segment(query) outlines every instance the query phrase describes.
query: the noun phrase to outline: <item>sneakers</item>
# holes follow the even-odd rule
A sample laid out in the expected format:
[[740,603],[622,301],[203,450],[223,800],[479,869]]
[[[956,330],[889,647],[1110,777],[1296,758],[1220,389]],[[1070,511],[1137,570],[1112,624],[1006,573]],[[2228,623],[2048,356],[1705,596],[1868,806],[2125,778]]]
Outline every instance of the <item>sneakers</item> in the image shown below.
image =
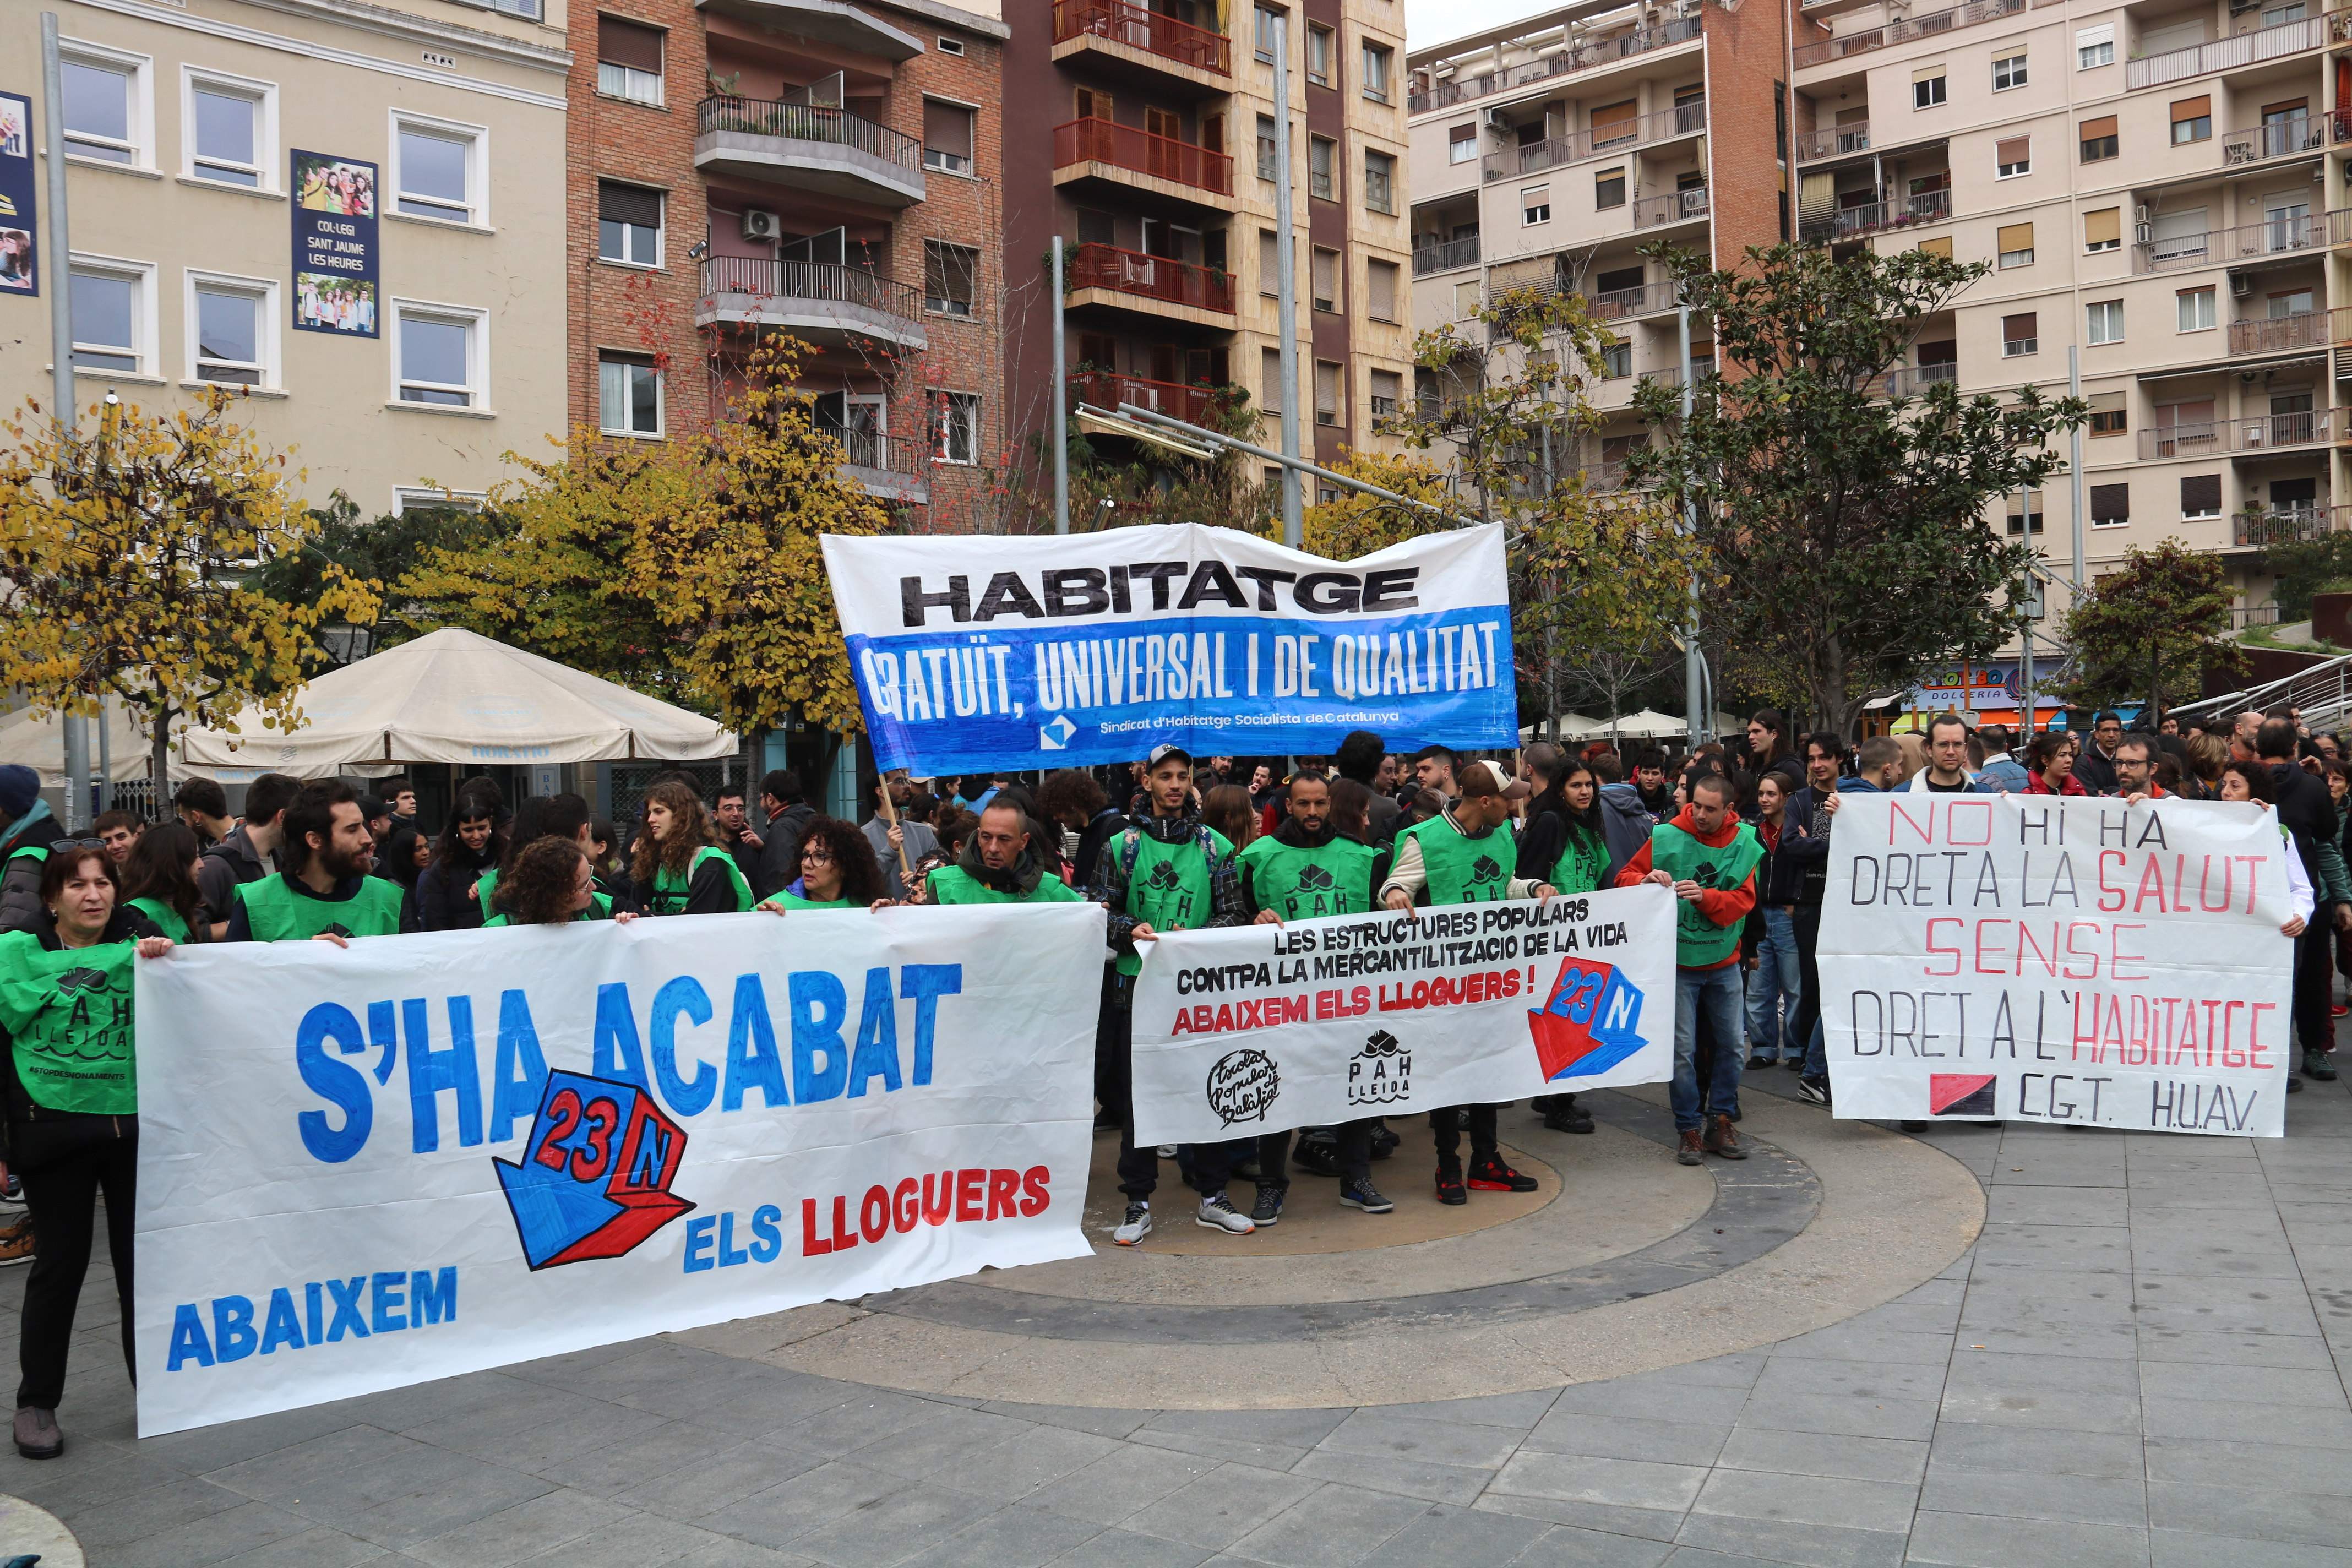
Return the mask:
[[1360,1183],[1343,1180],[1339,1195],[1341,1206],[1359,1210],[1368,1214],[1387,1214],[1392,1212],[1394,1205],[1376,1189],[1369,1180]]
[[1543,1124],[1547,1130],[1566,1133],[1591,1134],[1596,1130],[1591,1113],[1579,1106],[1573,1093],[1553,1097],[1545,1111]]
[[1254,1226],[1263,1227],[1277,1224],[1284,1205],[1286,1192],[1285,1188],[1263,1184],[1258,1188],[1250,1218]]
[[1123,1223],[1114,1229],[1112,1237],[1116,1245],[1123,1247],[1138,1246],[1151,1232],[1153,1224],[1149,1203],[1130,1202],[1127,1206]]
[[1254,1220],[1234,1208],[1225,1193],[1220,1192],[1202,1197],[1195,1220],[1202,1226],[1236,1235],[1248,1235],[1255,1229]]
[[1797,1088],[1799,1097],[1808,1102],[1827,1108],[1832,1104],[1830,1083],[1827,1078],[1807,1075],[1800,1078]]
[[1370,1141],[1370,1158],[1376,1161],[1390,1159],[1402,1142],[1400,1135],[1391,1130],[1381,1121],[1375,1123]]
[[2331,1004],[2331,1016],[2337,1018],[2341,1018],[2352,1014],[2352,1005],[2348,1005],[2343,1003]]
[[1160,1145],[1155,1148],[1156,1157],[1162,1160],[1171,1160],[1178,1157],[1178,1145]]
[[1468,1187],[1476,1190],[1517,1192],[1521,1193],[1536,1191],[1539,1185],[1538,1180],[1517,1172],[1497,1155],[1474,1162],[1469,1170]]
[[1290,1163],[1297,1170],[1320,1177],[1337,1177],[1341,1173],[1336,1137],[1327,1129],[1306,1131],[1294,1144]]
[[1698,1166],[1704,1163],[1704,1152],[1701,1131],[1697,1128],[1680,1131],[1678,1147],[1675,1154],[1676,1163],[1686,1166]]
[[33,1225],[29,1215],[18,1219],[15,1224],[0,1231],[0,1268],[30,1262],[36,1249],[36,1237]]
[[1703,1140],[1703,1151],[1727,1160],[1738,1161],[1748,1158],[1748,1152],[1740,1143],[1731,1118],[1727,1115],[1718,1114],[1709,1119]]
[[2312,1050],[2306,1049],[2303,1058],[2303,1072],[2306,1077],[2318,1081],[2330,1081],[2338,1079],[2338,1071],[2332,1064],[2329,1053],[2324,1050]]
[[1789,1071],[1801,1074],[1804,1070],[1804,1058],[1801,1054],[1785,1058],[1781,1065]]
[[1436,1173],[1435,1182],[1436,1197],[1441,1204],[1450,1206],[1459,1206],[1466,1204],[1467,1196],[1459,1170],[1452,1167],[1441,1167]]
[[1770,1067],[1778,1064],[1779,1058],[1775,1055],[1769,1055],[1759,1051],[1750,1055],[1746,1063],[1747,1068],[1753,1069]]
[[55,1458],[62,1454],[65,1444],[53,1410],[26,1406],[16,1410],[13,1433],[18,1454],[27,1459],[40,1460]]

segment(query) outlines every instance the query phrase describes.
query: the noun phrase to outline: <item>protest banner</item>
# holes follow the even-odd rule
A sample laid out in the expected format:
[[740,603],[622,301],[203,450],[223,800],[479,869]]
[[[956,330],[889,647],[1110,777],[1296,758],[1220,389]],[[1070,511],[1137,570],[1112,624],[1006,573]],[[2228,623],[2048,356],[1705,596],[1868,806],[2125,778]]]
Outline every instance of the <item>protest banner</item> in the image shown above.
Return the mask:
[[1349,730],[1376,731],[1395,752],[1436,741],[1460,747],[1515,747],[1518,725],[1502,530],[1498,524],[1413,539],[1346,564],[1323,560],[1234,530],[1172,523],[1064,537],[825,537],[825,562],[877,763],[928,775],[1124,763],[1170,742],[1200,754],[1329,754]]
[[2289,1062],[2294,945],[2279,930],[2291,914],[2284,844],[2274,815],[2258,805],[2165,799],[2131,806],[2117,799],[1857,793],[1843,795],[1833,830],[1818,954],[1825,1046],[1836,1115],[1847,1118],[2002,1120],[2233,1135],[2280,1136]]
[[1537,900],[1498,901],[1162,934],[1147,944],[1133,998],[1133,1095],[1138,1143],[1200,1142],[1625,1084],[1663,1081],[1672,1077],[1675,1016],[1675,900],[1664,888],[1647,886]]
[[1079,1228],[1090,1154],[1091,1076],[1104,917],[1098,906],[1074,904],[719,916],[372,938],[341,951],[321,942],[187,948],[136,966],[142,1121],[136,1338],[141,1436],[245,1417],[628,1339],[1088,1251]]

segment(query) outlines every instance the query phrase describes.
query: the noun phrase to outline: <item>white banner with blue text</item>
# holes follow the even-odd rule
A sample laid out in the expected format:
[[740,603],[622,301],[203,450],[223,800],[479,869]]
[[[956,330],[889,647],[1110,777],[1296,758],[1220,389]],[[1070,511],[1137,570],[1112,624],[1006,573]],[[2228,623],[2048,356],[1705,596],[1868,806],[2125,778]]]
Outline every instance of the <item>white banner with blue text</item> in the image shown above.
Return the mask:
[[315,1404],[606,1343],[1007,1267],[1080,1256],[1104,914],[1083,903],[730,915],[374,938],[182,949],[136,968],[142,1140],[137,1222],[139,1429],[142,1436]]

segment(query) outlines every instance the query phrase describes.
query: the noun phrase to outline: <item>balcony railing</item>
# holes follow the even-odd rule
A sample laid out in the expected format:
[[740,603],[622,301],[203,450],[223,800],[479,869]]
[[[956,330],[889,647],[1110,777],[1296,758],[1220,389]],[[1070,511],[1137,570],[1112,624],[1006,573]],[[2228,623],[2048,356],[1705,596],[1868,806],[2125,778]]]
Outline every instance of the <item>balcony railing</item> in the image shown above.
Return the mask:
[[2145,428],[2140,431],[2140,456],[2143,460],[2158,460],[2229,453],[2250,453],[2327,443],[2331,438],[2334,409],[2322,408],[2291,413],[2248,416],[2239,419]]
[[[1654,370],[1642,373],[1641,379],[1656,382],[1666,385],[1678,386],[1683,383],[1682,366],[1675,364]],[[1714,373],[1716,366],[1714,357],[1710,354],[1692,358],[1692,369],[1695,381],[1703,381]]]
[[2328,143],[2329,116],[2298,115],[2231,132],[2221,138],[2221,153],[2225,167],[2245,166],[2276,158],[2319,151]]
[[1612,321],[1671,310],[1677,305],[1676,285],[1670,281],[1661,281],[1593,294],[1587,300],[1588,311],[1597,321]]
[[1619,153],[1672,139],[1703,132],[1707,128],[1706,100],[1702,98],[1660,111],[1527,144],[1509,147],[1484,155],[1485,177],[1487,182],[1527,175],[1596,155]]
[[1884,231],[1948,220],[1952,215],[1952,192],[1942,190],[1843,208],[1829,216],[1806,219],[1801,226],[1801,238],[1809,243],[1823,241],[1841,242]]
[[1413,269],[1416,277],[1475,265],[1480,260],[1480,243],[1477,235],[1463,238],[1441,241],[1417,248],[1413,254]]
[[1073,398],[1100,408],[1116,409],[1123,404],[1135,405],[1192,423],[1199,423],[1208,415],[1213,393],[1210,387],[1161,382],[1107,372],[1090,371],[1072,374],[1067,379]]
[[1082,37],[1093,37],[1121,44],[1188,66],[1223,75],[1230,75],[1230,40],[1223,35],[1167,16],[1129,0],[1056,0],[1054,9],[1055,44]]
[[2027,8],[2027,0],[1970,0],[1970,3],[1799,46],[1794,50],[1794,66],[1800,69],[1940,34],[2021,13]]
[[1417,114],[1569,74],[1587,70],[1698,37],[1702,26],[1696,9],[1692,15],[1652,26],[1587,43],[1503,71],[1438,83],[1429,92],[1408,95],[1408,114]]
[[1232,158],[1209,149],[1099,118],[1083,118],[1055,128],[1055,166],[1059,169],[1087,162],[1096,162],[1223,195],[1233,193]]
[[2136,270],[2145,274],[2228,263],[2317,247],[2327,244],[2327,217],[2352,216],[2352,209],[2344,214],[2279,216],[2256,224],[2143,241],[2135,245]]
[[[2278,509],[2255,508],[2241,510],[2233,517],[2233,544],[2256,547],[2303,542],[2352,528],[2352,506],[2310,506]],[[2276,624],[2277,605],[2255,606],[2245,612],[2250,618],[2235,624]],[[2254,611],[2268,610],[2267,619],[2258,621],[2251,618]]]
[[698,105],[698,132],[704,134],[725,132],[843,146],[866,153],[915,173],[922,168],[921,142],[840,108],[803,103],[721,96],[703,99]]
[[2129,90],[2161,85],[2270,60],[2325,46],[2327,41],[2327,18],[2316,16],[2252,30],[2228,38],[2126,61],[2126,85]]
[[1173,304],[1225,313],[1234,310],[1234,289],[1230,274],[1185,262],[1118,248],[1099,242],[1080,245],[1069,259],[1068,286],[1077,289],[1098,288]]
[[1640,198],[1633,204],[1633,219],[1637,227],[1654,226],[1688,221],[1706,216],[1710,210],[1708,187],[1703,186],[1679,189]]
[[851,467],[909,478],[919,478],[926,472],[929,454],[924,447],[909,437],[894,437],[858,427],[845,427],[820,419],[815,426],[821,433],[832,437],[844,449],[844,462]]
[[2242,630],[2253,626],[2278,625],[2281,619],[2280,607],[2274,600],[2251,605],[2233,605],[2231,612],[2232,630]]
[[2251,355],[2291,350],[2327,347],[2334,340],[2336,324],[2328,311],[2313,310],[2276,317],[2235,319],[2229,323],[2229,351],[2233,355]]
[[922,289],[880,276],[865,268],[837,264],[721,257],[708,258],[699,264],[702,294],[737,293],[778,302],[812,301],[856,307],[915,323],[924,310]]
[[1796,139],[1798,160],[1806,162],[1869,151],[1873,146],[1868,121],[1856,121],[1800,133]]
[[1957,381],[1957,362],[1943,362],[1912,366],[1897,366],[1875,378],[1869,388],[1871,396],[1895,399],[1917,396],[1933,385]]

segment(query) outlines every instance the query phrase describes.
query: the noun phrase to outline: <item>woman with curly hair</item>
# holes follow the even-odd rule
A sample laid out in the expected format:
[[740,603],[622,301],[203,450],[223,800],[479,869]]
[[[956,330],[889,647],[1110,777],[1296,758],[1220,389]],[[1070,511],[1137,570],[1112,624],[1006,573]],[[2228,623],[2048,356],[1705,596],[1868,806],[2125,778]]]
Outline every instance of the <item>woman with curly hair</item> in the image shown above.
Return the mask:
[[837,818],[817,816],[806,823],[786,888],[759,905],[761,909],[780,914],[793,910],[867,908],[887,903],[884,879],[871,844],[856,826]]
[[632,918],[625,914],[616,916],[609,897],[596,890],[589,858],[574,839],[544,835],[517,851],[494,893],[499,911],[485,922],[485,928]]
[[698,794],[686,784],[668,780],[653,786],[646,799],[644,829],[635,845],[631,876],[647,915],[740,912],[752,907],[752,891],[730,852],[717,846],[710,819]]

